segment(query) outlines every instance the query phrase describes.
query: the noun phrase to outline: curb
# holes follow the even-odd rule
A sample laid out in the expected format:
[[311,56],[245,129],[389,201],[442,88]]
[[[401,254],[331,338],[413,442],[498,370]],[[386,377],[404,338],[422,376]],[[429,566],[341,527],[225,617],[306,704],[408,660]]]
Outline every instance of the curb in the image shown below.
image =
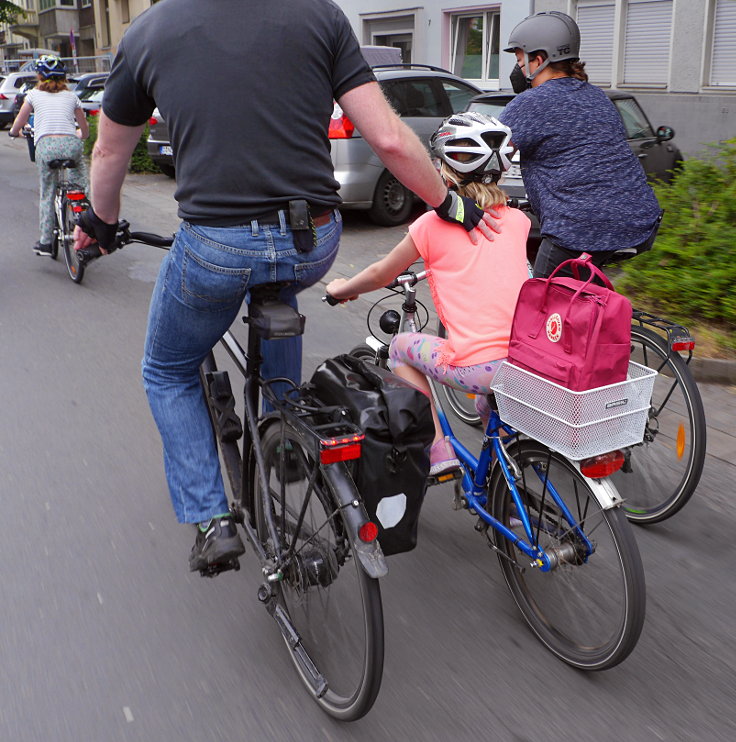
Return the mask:
[[725,359],[697,358],[693,357],[689,365],[696,381],[700,383],[710,383],[728,385],[736,385],[736,361]]

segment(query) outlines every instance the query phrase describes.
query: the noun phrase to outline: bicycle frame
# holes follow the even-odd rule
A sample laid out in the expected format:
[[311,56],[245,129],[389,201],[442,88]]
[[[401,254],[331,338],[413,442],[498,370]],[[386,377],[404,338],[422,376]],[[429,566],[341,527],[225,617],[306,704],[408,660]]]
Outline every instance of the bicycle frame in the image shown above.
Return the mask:
[[[545,573],[558,566],[558,558],[535,546],[534,525],[524,504],[517,483],[522,477],[515,463],[507,453],[505,443],[519,438],[519,434],[501,420],[496,410],[492,410],[484,436],[480,454],[477,458],[454,434],[437,392],[437,382],[428,377],[428,381],[443,433],[449,439],[462,466],[461,487],[465,505],[470,512],[478,515],[485,524],[501,534],[532,560],[531,566]],[[523,526],[526,539],[521,538],[488,511],[487,489],[496,464],[498,465],[515,504],[518,517]],[[404,273],[390,285],[402,287],[404,295],[401,320],[396,332],[417,331],[415,319],[416,303],[416,284],[428,276],[429,270],[418,273]],[[536,473],[543,485],[543,498],[549,495],[564,517],[571,532],[574,532],[585,548],[584,562],[596,549],[589,539],[544,471],[535,466]],[[621,503],[621,499],[615,489],[607,481],[588,479],[589,484],[602,509],[609,509]],[[388,355],[377,350],[377,360]],[[569,462],[579,471],[579,463]]]

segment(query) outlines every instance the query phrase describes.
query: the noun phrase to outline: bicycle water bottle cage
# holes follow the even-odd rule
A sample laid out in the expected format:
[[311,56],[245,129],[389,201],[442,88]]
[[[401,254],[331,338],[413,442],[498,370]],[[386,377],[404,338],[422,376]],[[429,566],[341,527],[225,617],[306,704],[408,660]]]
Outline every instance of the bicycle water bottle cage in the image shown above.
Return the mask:
[[250,306],[249,315],[245,320],[254,331],[263,339],[273,339],[294,337],[304,334],[305,317],[289,305],[277,300],[268,300],[257,303],[252,299]]
[[74,168],[77,166],[76,161],[72,159],[55,159],[48,162],[49,169]]

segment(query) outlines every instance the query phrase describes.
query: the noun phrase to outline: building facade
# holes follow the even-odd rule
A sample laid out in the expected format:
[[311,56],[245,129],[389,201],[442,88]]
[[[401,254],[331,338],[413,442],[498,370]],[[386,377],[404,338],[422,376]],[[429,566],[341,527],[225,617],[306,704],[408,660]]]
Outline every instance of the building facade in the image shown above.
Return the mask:
[[677,144],[687,157],[701,153],[708,143],[736,138],[736,0],[535,0],[534,11],[560,10],[576,18],[581,30],[581,57],[592,82],[606,88],[616,88],[633,92],[647,113],[654,127],[665,124],[675,129]]
[[513,27],[531,13],[531,2],[527,0],[503,0],[470,5],[467,0],[428,0],[421,5],[403,6],[395,0],[335,0],[348,16],[361,44],[396,46],[401,49],[403,61],[440,66],[474,82],[484,89],[490,90],[509,87],[508,77],[514,64],[513,56],[502,52],[503,45]]

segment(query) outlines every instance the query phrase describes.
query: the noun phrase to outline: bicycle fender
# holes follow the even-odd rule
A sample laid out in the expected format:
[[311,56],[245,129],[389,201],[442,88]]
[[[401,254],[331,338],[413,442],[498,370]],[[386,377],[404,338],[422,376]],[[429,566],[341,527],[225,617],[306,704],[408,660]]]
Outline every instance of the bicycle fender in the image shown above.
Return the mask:
[[345,522],[349,531],[349,537],[354,551],[366,573],[372,578],[379,578],[385,576],[388,572],[388,566],[378,540],[368,543],[361,540],[358,535],[359,528],[369,520],[365,507],[352,479],[349,475],[344,464],[332,464],[322,469],[324,475],[337,499],[343,513]]
[[619,506],[624,502],[613,482],[608,479],[591,479],[582,474],[579,461],[569,461],[582,476],[583,476],[590,487],[599,505],[605,510]]

